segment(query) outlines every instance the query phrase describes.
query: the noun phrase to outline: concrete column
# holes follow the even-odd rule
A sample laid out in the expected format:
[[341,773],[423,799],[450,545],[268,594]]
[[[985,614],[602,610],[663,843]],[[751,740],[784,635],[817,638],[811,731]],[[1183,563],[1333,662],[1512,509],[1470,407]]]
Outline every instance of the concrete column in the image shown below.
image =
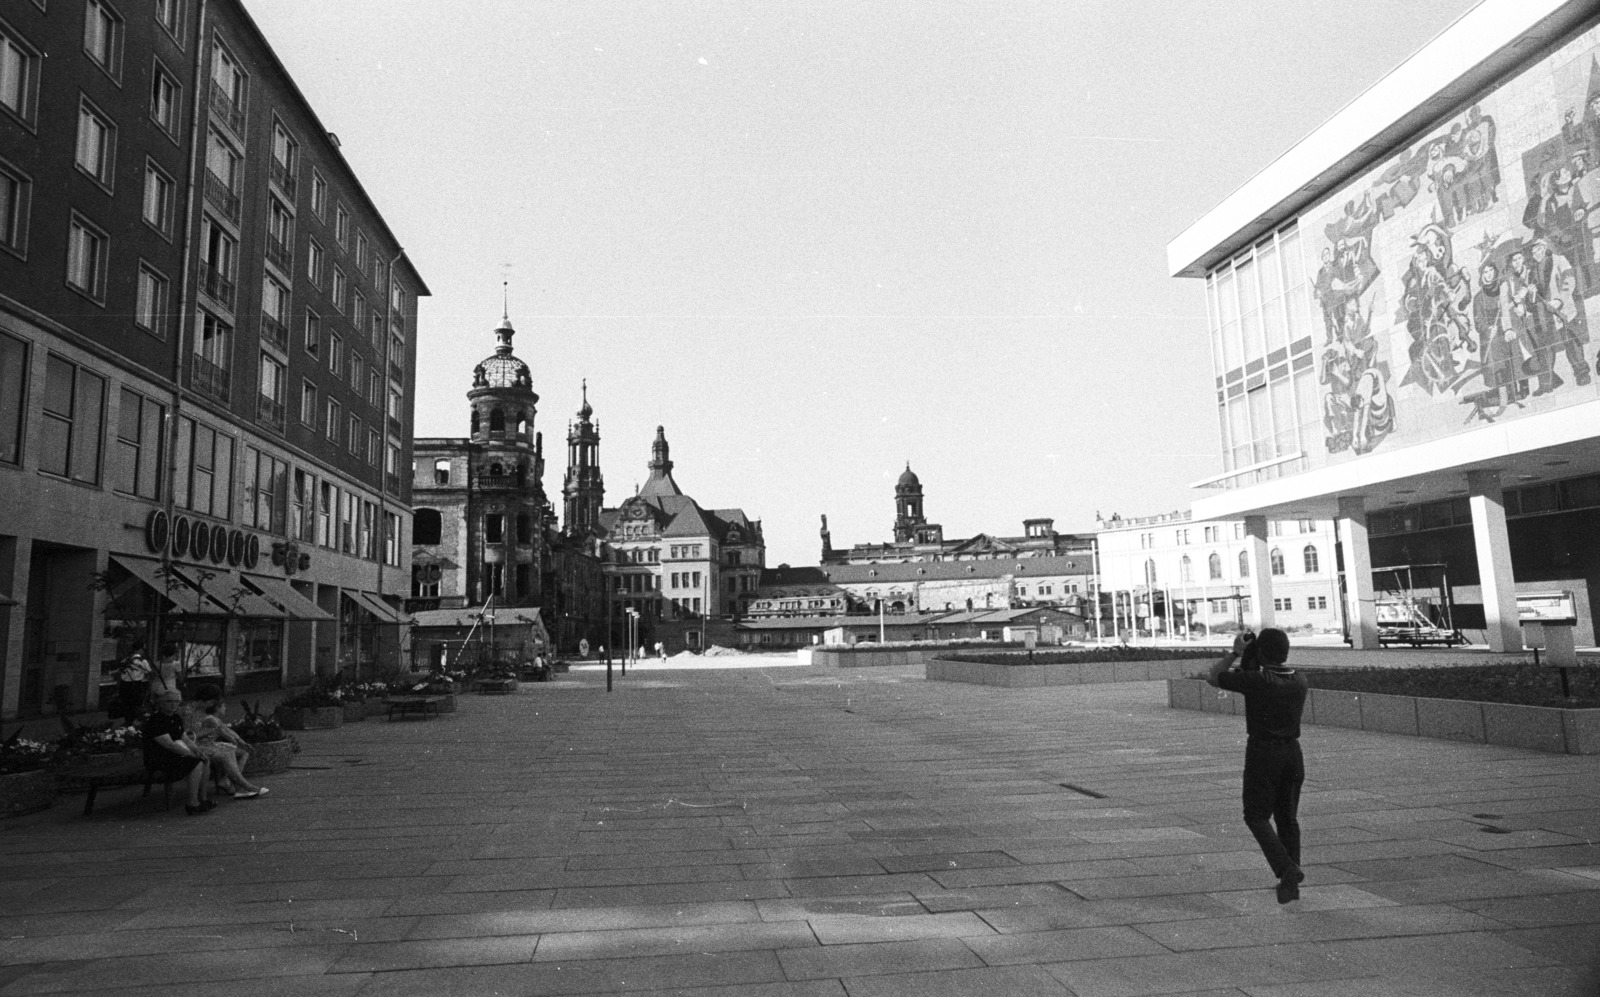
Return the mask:
[[1379,642],[1364,496],[1339,497],[1337,529],[1342,548],[1345,580],[1344,610],[1353,649],[1375,649],[1381,646]]
[[1244,518],[1246,538],[1245,543],[1250,565],[1250,588],[1253,611],[1246,617],[1246,622],[1257,631],[1274,625],[1274,613],[1272,604],[1273,590],[1268,552],[1267,521],[1264,516],[1248,516]]
[[26,605],[29,595],[30,566],[32,555],[32,538],[24,536],[0,538],[0,590],[14,600],[14,605],[0,607],[0,719],[14,720],[18,715],[23,674],[26,625]]
[[1499,472],[1494,470],[1467,472],[1474,537],[1489,647],[1493,652],[1512,652],[1521,650],[1523,646],[1515,599],[1515,583],[1510,552]]

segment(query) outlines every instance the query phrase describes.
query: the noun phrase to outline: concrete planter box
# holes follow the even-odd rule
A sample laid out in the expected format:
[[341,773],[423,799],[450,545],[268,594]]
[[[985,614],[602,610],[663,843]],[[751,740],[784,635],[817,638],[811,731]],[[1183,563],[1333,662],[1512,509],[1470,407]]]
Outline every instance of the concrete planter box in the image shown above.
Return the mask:
[[1415,736],[1419,735],[1416,697],[1363,693],[1360,697],[1360,725],[1362,729]]
[[245,776],[278,774],[289,768],[293,755],[293,743],[289,738],[267,742],[253,742],[248,744],[250,755],[243,769]]
[[1483,721],[1483,704],[1475,702],[1418,698],[1418,729],[1421,736],[1480,743],[1486,743]]
[[1483,730],[1487,743],[1520,747],[1547,752],[1564,753],[1566,749],[1563,714],[1573,711],[1522,705],[1484,703],[1482,707]]
[[1310,722],[1320,725],[1360,729],[1362,725],[1361,718],[1361,699],[1364,694],[1342,691],[1316,689],[1308,695],[1309,703]]
[[[1545,752],[1587,755],[1600,754],[1600,709],[1565,709],[1311,689],[1302,724],[1339,727],[1531,749]],[[1216,691],[1201,679],[1177,678],[1168,680],[1169,707],[1213,713],[1244,713],[1243,697],[1231,692],[1226,700],[1216,698]]]
[[[1056,664],[998,664],[969,662],[933,657],[925,661],[925,679],[932,681],[962,682],[1008,688],[1026,688],[1097,683],[1164,680],[1184,677],[1204,668],[1207,663],[1198,659],[1180,660],[1106,662],[1075,662]],[[1230,712],[1232,708],[1225,704],[1220,712]]]

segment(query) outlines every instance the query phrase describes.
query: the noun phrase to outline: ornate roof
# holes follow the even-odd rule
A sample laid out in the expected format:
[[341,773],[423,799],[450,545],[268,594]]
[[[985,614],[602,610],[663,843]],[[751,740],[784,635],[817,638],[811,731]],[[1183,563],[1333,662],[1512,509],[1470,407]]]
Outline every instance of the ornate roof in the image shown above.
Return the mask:
[[905,487],[916,486],[920,487],[920,481],[918,477],[909,467],[909,462],[907,462],[906,469],[899,477],[897,481],[897,487]]
[[495,353],[478,364],[474,371],[474,388],[519,388],[531,390],[531,374],[527,364],[513,355],[512,342],[515,332],[508,316],[503,316],[502,322],[495,330],[496,344]]

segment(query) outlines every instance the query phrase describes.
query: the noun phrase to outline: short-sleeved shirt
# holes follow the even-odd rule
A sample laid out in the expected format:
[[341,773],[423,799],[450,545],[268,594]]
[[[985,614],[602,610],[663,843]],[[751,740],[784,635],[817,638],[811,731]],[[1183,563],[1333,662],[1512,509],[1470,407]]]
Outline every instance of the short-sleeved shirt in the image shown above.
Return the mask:
[[177,713],[169,715],[158,710],[145,719],[141,726],[146,758],[159,757],[156,752],[171,753],[157,743],[157,739],[163,734],[169,735],[174,742],[181,741],[185,730],[184,720],[181,714]]
[[1246,697],[1247,736],[1281,740],[1297,739],[1300,734],[1301,719],[1308,688],[1305,678],[1291,669],[1260,668],[1251,670],[1229,669],[1219,675],[1217,684],[1224,689],[1241,693]]

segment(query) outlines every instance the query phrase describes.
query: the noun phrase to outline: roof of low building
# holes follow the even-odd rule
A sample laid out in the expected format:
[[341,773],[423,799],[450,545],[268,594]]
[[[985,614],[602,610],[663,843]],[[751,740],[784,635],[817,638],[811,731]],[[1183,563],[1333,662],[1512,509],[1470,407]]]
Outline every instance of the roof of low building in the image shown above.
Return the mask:
[[1018,576],[1051,577],[1063,575],[1084,575],[1092,572],[1092,559],[1087,556],[1047,556],[1037,557],[980,559],[770,568],[762,571],[761,586],[862,584]]

